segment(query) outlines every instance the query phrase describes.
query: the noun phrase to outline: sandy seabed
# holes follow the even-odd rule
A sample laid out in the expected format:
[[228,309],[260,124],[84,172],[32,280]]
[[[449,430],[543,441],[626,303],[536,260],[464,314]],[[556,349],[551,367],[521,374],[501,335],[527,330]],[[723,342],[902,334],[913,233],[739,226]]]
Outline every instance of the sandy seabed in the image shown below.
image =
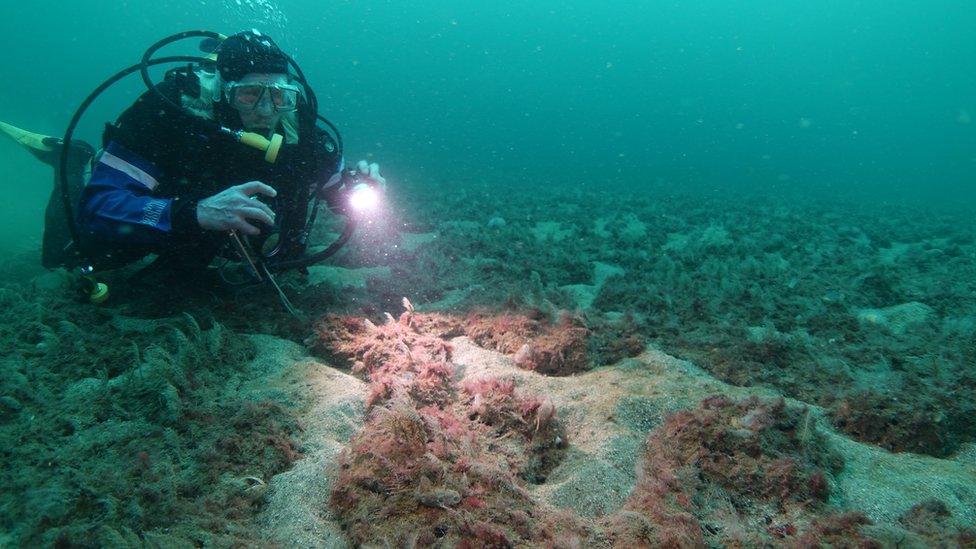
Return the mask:
[[0,479],[0,546],[130,546],[749,547],[976,546],[976,428],[976,240],[972,212],[920,209],[919,205],[674,193],[665,187],[641,196],[593,189],[521,193],[468,185],[452,193],[402,192],[390,220],[367,227],[337,260],[280,280],[306,319],[290,318],[266,288],[211,293],[195,285],[126,289],[121,272],[108,277],[115,297],[103,307],[78,302],[70,274],[37,270],[29,253],[0,266],[0,435],[3,463]]

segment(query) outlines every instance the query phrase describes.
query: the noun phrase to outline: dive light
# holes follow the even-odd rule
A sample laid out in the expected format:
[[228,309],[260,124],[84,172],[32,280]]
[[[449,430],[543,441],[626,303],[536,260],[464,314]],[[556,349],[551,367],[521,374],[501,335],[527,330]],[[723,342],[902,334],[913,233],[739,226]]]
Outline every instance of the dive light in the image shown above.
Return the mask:
[[345,183],[347,190],[346,202],[349,208],[352,212],[359,214],[364,214],[375,210],[380,201],[381,193],[377,188],[377,184],[371,180],[364,180],[357,170],[348,170],[344,173]]
[[365,183],[357,183],[351,190],[349,200],[350,205],[356,212],[363,212],[373,210],[377,205],[379,201],[379,195],[373,187]]

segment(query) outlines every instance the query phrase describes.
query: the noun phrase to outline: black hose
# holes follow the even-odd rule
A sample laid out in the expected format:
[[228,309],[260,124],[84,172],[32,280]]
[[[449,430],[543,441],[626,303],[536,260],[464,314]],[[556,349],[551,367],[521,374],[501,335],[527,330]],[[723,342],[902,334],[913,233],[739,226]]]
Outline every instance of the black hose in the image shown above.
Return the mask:
[[335,137],[337,148],[337,154],[341,159],[343,151],[343,143],[341,135],[339,131],[335,125],[330,121],[324,117],[316,113],[317,120],[321,121],[329,127]]
[[356,227],[356,223],[352,218],[348,218],[343,231],[337,239],[327,248],[314,254],[291,260],[268,264],[268,268],[275,272],[282,272],[288,270],[310,266],[334,255],[351,237]]
[[[159,97],[167,104],[173,108],[178,112],[184,108],[177,104],[159,90],[151,80],[148,69],[153,63],[152,56],[160,49],[172,43],[189,38],[199,37],[220,40],[224,39],[222,34],[213,31],[199,30],[192,30],[190,31],[184,31],[164,38],[151,45],[144,53],[140,65],[140,73],[144,83],[149,90],[154,90]],[[197,63],[210,61],[209,59],[201,57],[196,57],[192,60]]]
[[[74,217],[74,212],[67,178],[68,170],[69,146],[75,130],[82,116],[94,100],[109,87],[125,77],[137,71],[148,68],[143,62],[120,71],[97,87],[82,103],[73,115],[62,140],[62,147],[59,161],[60,189],[67,222],[73,240],[79,252],[81,244]],[[198,62],[201,57],[189,56],[171,56],[152,60],[147,64],[154,65],[167,63]]]
[[318,108],[317,97],[314,92],[314,91],[308,83],[304,74],[300,67],[294,59],[283,52],[282,53],[287,59],[290,65],[295,71],[296,75],[304,87],[311,111],[318,117]]

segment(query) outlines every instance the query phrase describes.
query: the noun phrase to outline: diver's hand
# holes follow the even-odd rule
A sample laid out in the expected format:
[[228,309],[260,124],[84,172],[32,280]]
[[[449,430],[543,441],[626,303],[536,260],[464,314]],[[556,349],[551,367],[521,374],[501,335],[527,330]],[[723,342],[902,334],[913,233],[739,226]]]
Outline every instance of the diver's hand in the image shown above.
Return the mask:
[[345,169],[335,174],[324,184],[310,184],[309,189],[310,193],[317,193],[318,198],[324,200],[332,200],[341,187],[347,192],[355,185],[359,183],[367,183],[382,192],[386,191],[386,180],[380,173],[380,166],[376,163],[371,164],[364,160],[360,160],[354,169]]
[[228,188],[215,195],[202,200],[197,205],[197,221],[204,230],[222,231],[239,230],[248,235],[256,235],[260,233],[259,229],[247,221],[254,220],[273,226],[275,213],[268,206],[256,199],[258,194],[274,198],[277,193],[272,187],[258,181],[253,181]]
[[370,184],[381,191],[386,191],[386,180],[380,173],[380,166],[376,163],[369,163],[364,160],[360,160],[356,166],[356,173],[361,180],[366,180],[362,182]]

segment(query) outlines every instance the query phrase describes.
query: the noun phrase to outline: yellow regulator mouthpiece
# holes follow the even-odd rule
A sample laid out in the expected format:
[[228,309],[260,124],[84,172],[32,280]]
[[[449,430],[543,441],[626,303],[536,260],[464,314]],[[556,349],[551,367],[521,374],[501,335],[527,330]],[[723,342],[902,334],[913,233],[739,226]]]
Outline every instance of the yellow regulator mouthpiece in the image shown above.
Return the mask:
[[275,163],[285,138],[280,134],[273,134],[270,140],[257,133],[240,131],[234,132],[239,142],[247,146],[263,151],[265,154],[264,159],[270,163]]
[[84,287],[87,290],[90,303],[98,305],[104,303],[109,297],[110,293],[107,284],[97,281],[90,269],[86,269],[82,275],[81,279]]
[[102,304],[109,298],[109,291],[108,287],[105,283],[97,282],[91,291],[89,298],[91,303],[96,304]]

